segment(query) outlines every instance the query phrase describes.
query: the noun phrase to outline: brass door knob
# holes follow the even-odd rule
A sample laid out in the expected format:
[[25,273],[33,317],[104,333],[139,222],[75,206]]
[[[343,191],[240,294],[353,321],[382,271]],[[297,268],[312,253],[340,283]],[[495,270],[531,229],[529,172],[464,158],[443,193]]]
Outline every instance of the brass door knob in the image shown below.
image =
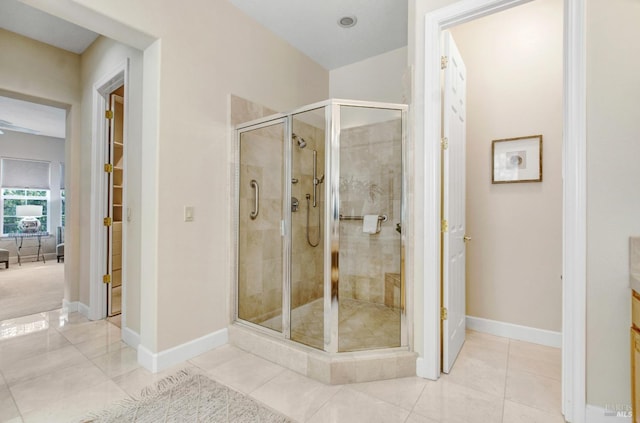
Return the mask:
[[466,244],[466,242],[471,241],[471,237],[470,237],[466,235],[463,238],[463,240]]

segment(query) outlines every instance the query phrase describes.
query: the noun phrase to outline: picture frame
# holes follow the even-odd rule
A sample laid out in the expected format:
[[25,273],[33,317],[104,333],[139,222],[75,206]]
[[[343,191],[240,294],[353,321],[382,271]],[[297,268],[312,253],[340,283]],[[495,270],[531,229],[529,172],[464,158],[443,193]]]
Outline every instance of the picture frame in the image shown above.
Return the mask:
[[542,182],[543,174],[542,160],[543,146],[543,135],[534,135],[522,137],[492,140],[492,184],[534,182]]

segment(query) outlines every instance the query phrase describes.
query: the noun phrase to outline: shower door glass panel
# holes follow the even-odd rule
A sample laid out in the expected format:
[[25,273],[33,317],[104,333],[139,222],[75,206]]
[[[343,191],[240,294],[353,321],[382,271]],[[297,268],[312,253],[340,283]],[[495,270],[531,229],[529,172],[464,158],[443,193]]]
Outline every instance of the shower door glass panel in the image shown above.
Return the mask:
[[340,106],[340,173],[339,292],[338,351],[345,351],[397,347],[401,346],[401,294],[401,234],[396,228],[402,221],[402,111],[396,110],[346,106]]
[[319,349],[323,349],[324,339],[323,331],[324,325],[323,293],[324,221],[325,191],[324,177],[325,173],[325,107],[292,115],[292,175],[291,188],[292,196],[298,203],[298,207],[292,207],[291,231],[292,235],[291,262],[291,311],[290,318],[291,326],[290,339]]
[[284,148],[285,125],[283,120],[279,122],[240,132],[239,147],[240,154],[239,181],[239,224],[238,309],[238,318],[282,333],[283,275],[283,242],[282,237],[284,166]]

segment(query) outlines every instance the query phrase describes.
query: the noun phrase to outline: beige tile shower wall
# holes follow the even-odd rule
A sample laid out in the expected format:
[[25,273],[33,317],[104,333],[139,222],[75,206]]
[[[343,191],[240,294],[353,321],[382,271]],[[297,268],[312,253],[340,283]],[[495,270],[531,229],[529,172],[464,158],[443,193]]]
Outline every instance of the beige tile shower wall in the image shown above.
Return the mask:
[[[324,174],[324,159],[325,155],[324,136],[324,128],[317,128],[298,119],[294,115],[293,126],[293,132],[304,139],[308,143],[304,149],[297,148],[297,143],[293,143],[292,158],[292,177],[297,178],[299,182],[292,185],[292,196],[298,198],[300,206],[297,212],[292,213],[292,245],[291,278],[292,285],[291,298],[291,305],[292,309],[310,302],[323,296],[323,275],[324,191],[325,184],[319,184],[317,190],[317,207],[313,208],[313,150],[317,150],[317,173],[318,177]],[[307,212],[308,208],[310,212],[309,219],[309,240],[318,246],[312,248],[307,239]],[[318,227],[318,214],[320,213],[321,223]],[[306,199],[308,193],[311,197],[308,203]]]
[[340,182],[341,214],[357,216],[369,214],[387,215],[388,221],[381,224],[381,232],[377,234],[366,234],[362,232],[363,221],[341,221],[340,230],[340,297],[385,304],[385,274],[396,274],[400,272],[400,234],[395,230],[396,224],[401,222],[402,175],[401,162],[401,119],[344,130],[341,134],[341,177]]
[[275,114],[275,111],[266,107],[243,98],[235,95],[230,95],[230,121],[233,126]]

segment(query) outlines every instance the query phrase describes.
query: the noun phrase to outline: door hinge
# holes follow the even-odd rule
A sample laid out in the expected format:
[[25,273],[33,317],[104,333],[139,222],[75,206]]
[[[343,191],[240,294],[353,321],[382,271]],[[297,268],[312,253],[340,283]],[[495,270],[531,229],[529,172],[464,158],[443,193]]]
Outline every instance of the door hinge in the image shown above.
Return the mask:
[[103,225],[108,227],[112,225],[112,218],[110,217],[105,217],[103,220]]
[[441,69],[443,70],[447,68],[448,64],[448,60],[449,60],[447,56],[441,56]]
[[443,307],[441,307],[441,320],[447,320],[448,318],[448,312],[447,308]]
[[103,283],[107,284],[111,282],[111,276],[110,274],[106,274],[104,275],[103,276]]
[[108,119],[113,119],[114,115],[113,111],[109,110],[106,110],[105,113],[105,118]]
[[443,150],[447,150],[449,146],[448,138],[447,137],[443,137],[441,140],[441,146]]
[[441,228],[442,232],[448,232],[448,221],[445,219],[444,218],[441,222]]
[[113,165],[109,163],[105,163],[107,164],[104,164],[104,171],[107,173],[112,173],[113,171]]

